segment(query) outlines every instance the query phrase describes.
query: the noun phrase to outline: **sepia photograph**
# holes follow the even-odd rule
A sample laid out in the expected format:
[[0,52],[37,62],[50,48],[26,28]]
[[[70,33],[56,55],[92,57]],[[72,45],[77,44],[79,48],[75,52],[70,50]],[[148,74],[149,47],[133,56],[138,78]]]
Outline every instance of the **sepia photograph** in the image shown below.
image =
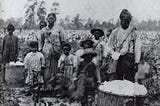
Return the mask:
[[160,5],[160,0],[0,0],[0,106],[160,106]]

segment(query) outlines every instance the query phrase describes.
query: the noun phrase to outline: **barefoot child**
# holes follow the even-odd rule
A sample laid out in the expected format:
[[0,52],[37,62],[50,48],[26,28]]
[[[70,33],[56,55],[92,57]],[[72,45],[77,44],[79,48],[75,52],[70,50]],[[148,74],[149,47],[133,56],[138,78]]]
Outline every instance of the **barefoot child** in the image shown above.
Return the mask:
[[43,78],[43,73],[45,65],[45,59],[42,53],[40,52],[38,52],[38,42],[34,41],[32,41],[29,46],[30,46],[31,50],[31,52],[27,54],[24,60],[25,66],[25,70],[27,71],[27,75],[26,82],[25,82],[29,88],[30,90],[35,87],[40,86],[44,83]]
[[58,62],[58,67],[63,74],[68,78],[71,79],[73,76],[73,72],[76,66],[76,61],[75,56],[70,53],[71,47],[71,45],[67,43],[66,43],[62,45],[63,53],[60,57],[59,61]]

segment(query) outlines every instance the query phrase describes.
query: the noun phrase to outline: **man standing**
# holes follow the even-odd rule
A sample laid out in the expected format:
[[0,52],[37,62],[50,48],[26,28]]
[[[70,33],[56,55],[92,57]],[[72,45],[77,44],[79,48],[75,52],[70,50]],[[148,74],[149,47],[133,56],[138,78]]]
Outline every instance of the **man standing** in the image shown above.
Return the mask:
[[117,63],[117,67],[116,72],[117,78],[118,80],[122,80],[124,79],[129,80],[133,82],[135,81],[134,77],[136,72],[137,72],[138,68],[138,64],[140,60],[141,52],[141,46],[140,35],[139,35],[134,27],[130,25],[132,18],[131,14],[130,13],[127,9],[123,9],[120,15],[120,19],[121,23],[120,24],[121,26],[112,31],[112,32],[109,39],[108,46],[110,50],[109,51],[109,52],[112,56],[112,58],[116,57],[117,58],[118,56]]

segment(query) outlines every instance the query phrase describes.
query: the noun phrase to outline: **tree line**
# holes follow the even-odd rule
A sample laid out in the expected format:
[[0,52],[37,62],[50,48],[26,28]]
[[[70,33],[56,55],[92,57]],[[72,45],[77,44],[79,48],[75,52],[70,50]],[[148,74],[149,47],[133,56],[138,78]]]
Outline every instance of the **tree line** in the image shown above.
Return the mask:
[[[47,10],[45,4],[45,0],[40,0],[42,1],[36,0],[27,0],[25,7],[25,15],[24,19],[22,18],[12,18],[8,19],[5,21],[2,19],[0,19],[0,29],[1,29],[5,28],[8,23],[12,23],[17,29],[23,28],[21,29],[39,29],[38,24],[40,21],[44,21],[47,14]],[[68,30],[88,30],[93,28],[110,29],[114,28],[115,27],[119,26],[120,23],[118,19],[114,24],[113,22],[113,18],[106,21],[101,22],[98,20],[94,20],[90,18],[86,19],[82,19],[80,16],[80,14],[76,14],[75,17],[70,18],[72,17],[67,16],[63,19],[59,19],[57,23],[65,29]],[[146,21],[142,21],[138,23],[138,29],[143,30],[150,30],[159,31],[160,29],[160,20],[152,20],[150,19]],[[60,4],[57,2],[53,1],[51,4],[50,11],[55,13],[58,15],[60,12]],[[23,22],[22,24],[22,20],[25,20],[24,24]]]

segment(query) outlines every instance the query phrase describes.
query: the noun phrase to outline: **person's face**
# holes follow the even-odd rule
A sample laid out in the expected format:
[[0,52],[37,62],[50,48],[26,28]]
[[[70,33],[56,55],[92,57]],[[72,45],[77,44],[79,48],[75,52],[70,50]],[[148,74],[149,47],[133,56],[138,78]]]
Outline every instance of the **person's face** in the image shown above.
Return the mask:
[[100,38],[98,33],[94,33],[96,34],[94,36],[96,40],[100,40],[98,39]]
[[65,47],[64,46],[63,51],[65,55],[69,55],[70,49],[71,48]]
[[123,29],[127,29],[128,28],[130,23],[130,19],[128,18],[124,18],[122,19],[121,20],[121,26]]
[[13,29],[7,29],[7,30],[10,36],[11,35],[12,35],[14,31]]
[[48,23],[50,24],[54,24],[54,23],[56,20],[56,18],[51,15],[48,17]]
[[45,23],[40,23],[40,29],[44,28],[46,26]]

